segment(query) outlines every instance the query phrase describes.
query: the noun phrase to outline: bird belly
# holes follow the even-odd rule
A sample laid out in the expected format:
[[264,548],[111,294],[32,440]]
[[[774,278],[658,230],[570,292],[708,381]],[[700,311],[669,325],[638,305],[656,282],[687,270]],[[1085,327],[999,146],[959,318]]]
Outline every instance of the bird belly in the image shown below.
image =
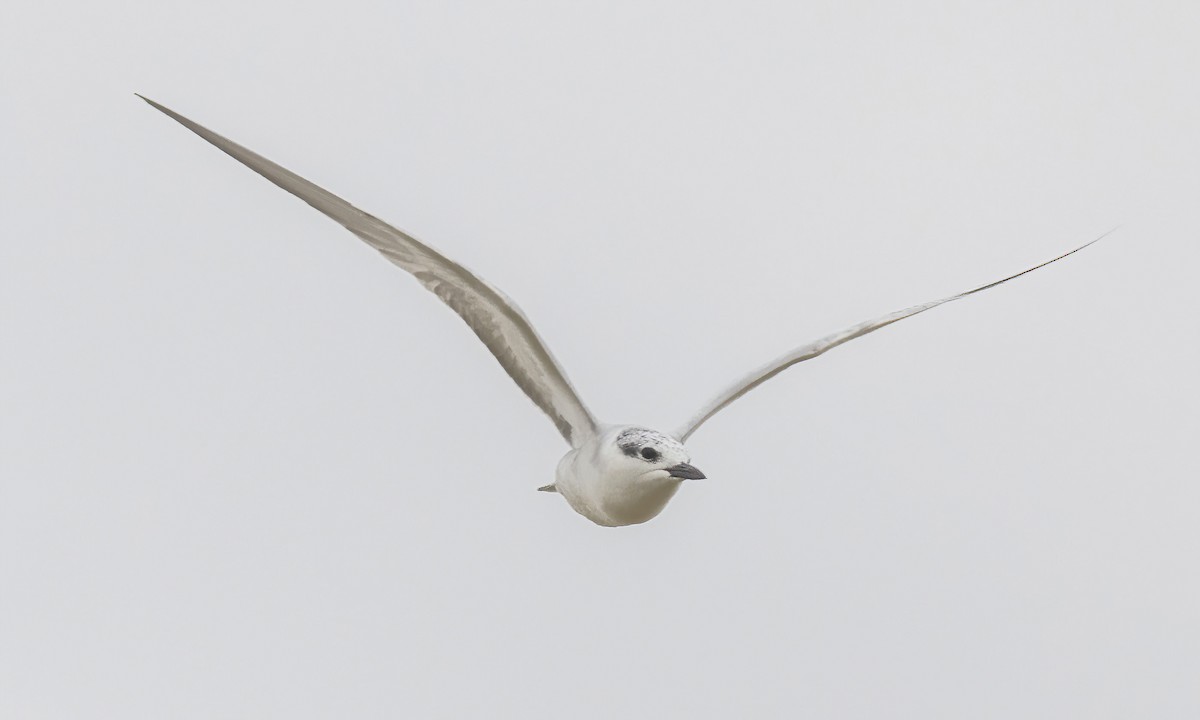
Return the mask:
[[603,503],[605,515],[612,520],[614,526],[633,525],[643,523],[657,516],[664,508],[677,491],[682,483],[676,479],[669,479],[658,482],[641,482],[636,487],[624,488],[615,487],[610,489]]
[[576,450],[566,455],[560,463],[556,475],[556,489],[574,510],[598,525],[612,527],[644,523],[658,515],[677,491],[682,482],[673,478],[650,481],[640,478],[626,478],[606,476],[580,456]]

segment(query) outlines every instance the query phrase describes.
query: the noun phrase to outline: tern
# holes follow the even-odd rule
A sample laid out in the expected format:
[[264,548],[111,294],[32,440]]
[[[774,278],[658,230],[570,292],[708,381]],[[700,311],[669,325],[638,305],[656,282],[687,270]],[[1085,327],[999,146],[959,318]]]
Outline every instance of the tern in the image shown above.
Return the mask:
[[693,463],[685,444],[699,427],[735,400],[793,365],[814,358],[849,341],[938,306],[990,289],[1080,251],[1113,231],[1054,258],[1007,277],[958,294],[902,309],[855,325],[799,347],[746,374],[724,390],[676,430],[669,433],[636,425],[605,424],[594,417],[528,319],[511,299],[460,264],[426,244],[254,152],[139,94],[140,98],[279,187],[296,196],[350,231],[394,264],[412,275],[461,317],[533,403],[547,415],[571,448],[557,464],[554,482],[537,489],[560,494],[575,511],[598,525],[612,527],[639,524],[657,517],[684,482],[706,478]]

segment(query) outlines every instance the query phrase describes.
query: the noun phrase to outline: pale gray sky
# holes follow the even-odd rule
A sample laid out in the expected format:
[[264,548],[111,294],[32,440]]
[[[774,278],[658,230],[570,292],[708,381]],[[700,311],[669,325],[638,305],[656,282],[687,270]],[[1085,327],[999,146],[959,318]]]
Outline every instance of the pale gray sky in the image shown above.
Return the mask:
[[[21,3],[7,9],[0,30],[0,339],[0,716],[7,718],[785,717],[826,718],[1196,718],[1200,713],[1199,265],[1200,261],[1200,7],[1193,3],[638,3],[218,2]],[[550,481],[565,444],[452,312],[346,232],[137,100],[135,90],[154,98],[305,175],[461,260],[520,302],[600,418],[672,428],[735,376],[795,345],[864,318],[990,281],[1124,224],[1119,234],[1047,270],[866,337],[777,377],[704,425],[689,445],[710,480],[689,484],[662,516],[643,527],[599,529],[535,488]]]

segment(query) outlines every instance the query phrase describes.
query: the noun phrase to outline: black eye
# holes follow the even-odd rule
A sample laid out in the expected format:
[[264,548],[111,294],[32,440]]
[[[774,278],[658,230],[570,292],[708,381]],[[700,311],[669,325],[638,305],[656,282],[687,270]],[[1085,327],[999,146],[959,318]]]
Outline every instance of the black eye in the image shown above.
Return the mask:
[[642,448],[640,453],[643,458],[647,460],[652,461],[659,459],[660,453],[654,448],[648,446]]

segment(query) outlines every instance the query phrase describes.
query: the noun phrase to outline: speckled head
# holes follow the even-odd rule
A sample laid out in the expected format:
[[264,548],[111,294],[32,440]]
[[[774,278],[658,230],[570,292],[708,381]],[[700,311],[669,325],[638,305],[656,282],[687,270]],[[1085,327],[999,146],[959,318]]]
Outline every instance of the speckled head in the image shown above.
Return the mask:
[[702,479],[706,476],[698,469],[689,463],[690,457],[684,445],[676,439],[658,431],[639,427],[628,427],[620,430],[615,439],[618,449],[626,456],[646,463],[648,470],[665,470],[670,477],[681,479]]

